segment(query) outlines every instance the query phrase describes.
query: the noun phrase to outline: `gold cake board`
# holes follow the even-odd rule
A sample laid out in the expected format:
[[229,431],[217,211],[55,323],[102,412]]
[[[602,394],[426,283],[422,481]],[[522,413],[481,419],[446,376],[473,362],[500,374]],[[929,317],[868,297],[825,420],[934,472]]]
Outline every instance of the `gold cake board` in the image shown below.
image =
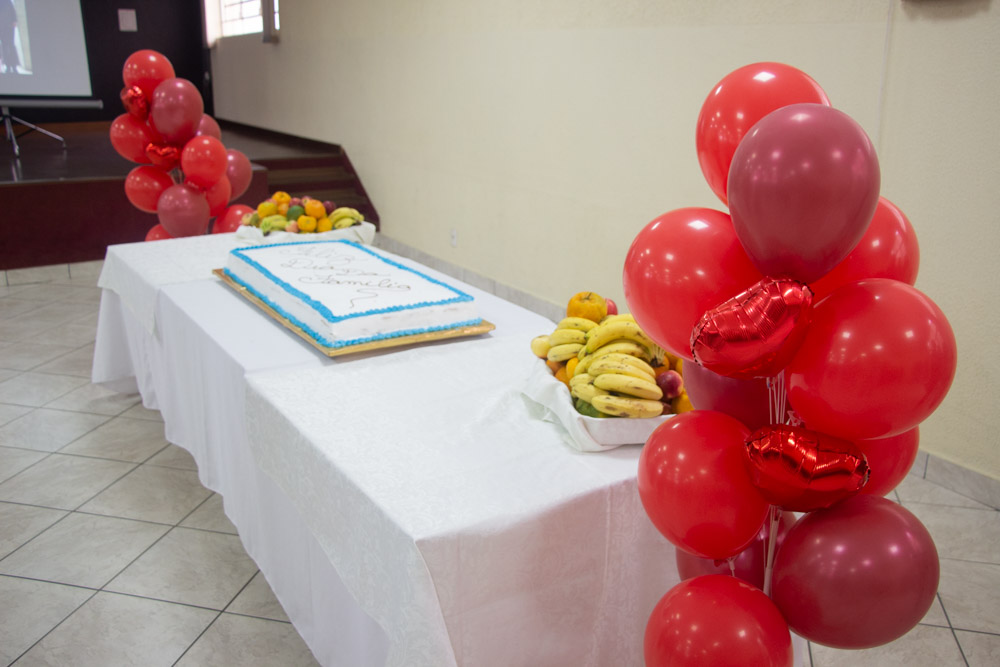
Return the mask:
[[478,335],[494,330],[495,325],[485,320],[475,325],[397,337],[334,348],[322,345],[299,327],[277,312],[266,303],[229,277],[223,269],[215,269],[211,272],[235,291],[321,352],[327,356],[331,357],[448,339]]

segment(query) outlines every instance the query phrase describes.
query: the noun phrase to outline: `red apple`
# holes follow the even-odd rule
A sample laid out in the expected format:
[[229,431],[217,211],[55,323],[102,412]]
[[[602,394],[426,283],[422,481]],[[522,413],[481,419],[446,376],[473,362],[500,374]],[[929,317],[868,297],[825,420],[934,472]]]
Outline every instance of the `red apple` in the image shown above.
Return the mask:
[[656,376],[656,382],[663,392],[663,400],[673,399],[681,394],[683,390],[683,380],[681,375],[673,370],[665,370]]
[[618,308],[615,302],[612,299],[608,298],[606,299],[607,311],[607,315],[615,315],[619,313]]

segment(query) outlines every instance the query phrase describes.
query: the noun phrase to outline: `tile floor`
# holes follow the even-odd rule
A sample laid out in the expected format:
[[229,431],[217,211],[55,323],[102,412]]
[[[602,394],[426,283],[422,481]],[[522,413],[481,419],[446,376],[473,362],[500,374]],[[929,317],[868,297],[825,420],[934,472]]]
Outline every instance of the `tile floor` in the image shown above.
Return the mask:
[[[312,665],[316,662],[290,623],[223,512],[221,498],[200,485],[193,458],[165,440],[159,414],[141,407],[139,396],[113,394],[89,382],[100,294],[95,286],[100,262],[7,273],[0,282],[0,665]],[[941,579],[937,601],[920,624],[900,640],[868,651],[840,651],[812,644],[806,661],[814,666],[990,666],[1000,664],[1000,512],[925,479],[927,456],[921,456],[912,473],[891,496],[915,513],[934,535],[941,559]]]

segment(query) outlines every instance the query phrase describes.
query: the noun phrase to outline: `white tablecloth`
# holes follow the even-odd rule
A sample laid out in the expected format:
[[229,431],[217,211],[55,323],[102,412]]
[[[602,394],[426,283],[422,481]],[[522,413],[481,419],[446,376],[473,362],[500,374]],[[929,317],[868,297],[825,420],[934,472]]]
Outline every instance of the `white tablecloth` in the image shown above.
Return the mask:
[[[329,360],[212,277],[187,278],[177,267],[188,261],[192,271],[214,268],[223,242],[205,236],[205,245],[184,260],[175,256],[189,245],[161,241],[128,258],[111,248],[122,265],[110,270],[145,283],[104,290],[95,356],[93,379],[117,387],[139,386],[145,406],[162,410],[167,439],[193,453],[203,484],[223,495],[226,512],[301,635],[325,665],[640,665],[644,624],[655,602],[677,581],[672,548],[652,527],[641,508],[634,484],[639,447],[628,446],[606,453],[580,453],[567,445],[560,426],[537,418],[539,407],[521,395],[519,383],[531,372],[530,337],[553,328],[550,321],[472,287],[458,284],[476,298],[484,317],[498,326],[490,335]],[[152,299],[145,320],[135,299]],[[161,261],[172,270],[150,268]]]

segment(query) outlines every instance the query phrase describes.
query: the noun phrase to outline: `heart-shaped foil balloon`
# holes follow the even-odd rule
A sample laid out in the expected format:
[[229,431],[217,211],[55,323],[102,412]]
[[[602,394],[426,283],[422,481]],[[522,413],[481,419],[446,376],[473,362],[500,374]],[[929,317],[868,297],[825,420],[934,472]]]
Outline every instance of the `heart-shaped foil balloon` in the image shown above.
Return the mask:
[[166,171],[172,170],[179,164],[180,156],[180,150],[174,146],[151,143],[146,146],[145,153],[154,165]]
[[135,85],[123,88],[120,94],[120,98],[126,111],[131,115],[141,120],[145,120],[148,116],[149,112],[149,101],[138,86]]
[[808,325],[813,293],[805,284],[789,279],[765,278],[743,292],[705,313],[692,331],[691,346],[693,359],[702,366],[720,375],[738,378],[768,377],[776,375],[787,365],[801,344]]
[[747,464],[753,481],[765,499],[787,511],[807,512],[829,506],[858,493],[868,480],[869,470],[865,455],[854,443],[803,428],[784,425],[770,425],[755,431],[746,442]]

